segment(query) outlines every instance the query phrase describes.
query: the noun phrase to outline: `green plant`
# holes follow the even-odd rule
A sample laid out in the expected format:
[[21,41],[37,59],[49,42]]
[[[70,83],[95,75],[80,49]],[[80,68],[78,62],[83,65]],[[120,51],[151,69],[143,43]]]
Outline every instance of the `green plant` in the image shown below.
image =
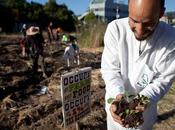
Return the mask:
[[142,108],[141,107],[145,108],[145,107],[149,102],[149,98],[143,95],[139,95],[139,93],[135,98],[134,95],[129,95],[125,94],[120,101],[115,101],[114,98],[109,98],[107,102],[110,103],[112,102],[112,104],[116,105],[116,109],[117,108],[115,112],[118,115],[123,119],[123,122],[124,126],[129,126],[127,127],[135,128],[142,124],[144,121],[142,113],[144,112],[137,109],[138,107]]

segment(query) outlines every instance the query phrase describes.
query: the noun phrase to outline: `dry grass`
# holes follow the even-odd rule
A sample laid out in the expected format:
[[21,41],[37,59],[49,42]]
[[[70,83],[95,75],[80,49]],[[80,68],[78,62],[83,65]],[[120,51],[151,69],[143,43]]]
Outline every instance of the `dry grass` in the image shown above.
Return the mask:
[[14,40],[21,39],[22,38],[22,34],[7,34],[9,35],[5,34],[0,34],[0,40]]
[[106,28],[106,24],[102,23],[99,23],[95,24],[92,26],[90,26],[86,28],[84,28],[81,32],[79,36],[78,34],[79,43],[80,47],[92,48],[93,46],[94,48],[97,47],[95,48],[102,46],[103,44],[103,39]]
[[172,87],[168,93],[168,94],[163,97],[158,103],[158,113],[159,117],[157,122],[154,126],[154,129],[152,130],[175,130],[175,102],[174,98],[175,100],[175,94],[174,96],[175,90],[175,82]]

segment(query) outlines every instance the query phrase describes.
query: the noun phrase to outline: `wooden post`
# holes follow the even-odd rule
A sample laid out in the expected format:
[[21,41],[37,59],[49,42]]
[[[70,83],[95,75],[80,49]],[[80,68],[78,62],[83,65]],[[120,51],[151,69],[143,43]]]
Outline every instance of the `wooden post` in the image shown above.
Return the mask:
[[79,126],[79,122],[77,120],[76,125],[76,130],[80,130]]

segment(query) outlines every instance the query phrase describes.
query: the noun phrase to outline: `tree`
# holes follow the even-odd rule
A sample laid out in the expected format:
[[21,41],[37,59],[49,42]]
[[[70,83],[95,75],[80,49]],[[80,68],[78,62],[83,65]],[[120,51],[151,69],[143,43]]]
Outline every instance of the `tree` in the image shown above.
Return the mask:
[[0,23],[0,27],[3,28],[4,31],[12,31],[13,27],[22,23],[36,23],[38,26],[38,24],[43,27],[46,27],[49,22],[51,21],[54,23],[54,27],[60,26],[64,30],[68,31],[72,31],[75,30],[75,16],[73,12],[69,10],[68,9],[66,5],[58,5],[56,2],[56,0],[50,0],[44,5],[34,2],[29,3],[24,0],[16,0],[18,1],[12,0],[1,0],[0,5],[0,16],[1,18]]
[[68,10],[67,6],[63,4],[64,5],[56,5],[58,4],[54,1],[56,0],[50,0],[49,2],[44,5],[44,10],[48,17],[47,22],[49,23],[50,21],[54,21],[53,23],[55,24],[52,26],[58,27],[56,26],[61,26],[63,30],[70,31],[76,30],[75,29],[75,21],[73,12]]
[[93,23],[97,22],[97,20],[95,14],[92,12],[91,12],[85,16],[84,21],[88,24],[93,24]]
[[0,22],[0,27],[3,29],[1,30],[6,32],[12,30],[14,23],[14,19],[12,11],[10,10],[11,9],[5,6],[5,1],[2,1],[0,4],[0,15],[1,19]]

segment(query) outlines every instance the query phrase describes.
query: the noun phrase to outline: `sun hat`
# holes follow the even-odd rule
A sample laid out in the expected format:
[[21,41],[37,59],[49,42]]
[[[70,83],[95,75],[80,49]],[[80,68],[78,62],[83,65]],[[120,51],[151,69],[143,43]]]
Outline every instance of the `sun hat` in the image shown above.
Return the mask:
[[39,27],[31,26],[28,30],[27,28],[26,34],[29,35],[34,35],[39,33]]

